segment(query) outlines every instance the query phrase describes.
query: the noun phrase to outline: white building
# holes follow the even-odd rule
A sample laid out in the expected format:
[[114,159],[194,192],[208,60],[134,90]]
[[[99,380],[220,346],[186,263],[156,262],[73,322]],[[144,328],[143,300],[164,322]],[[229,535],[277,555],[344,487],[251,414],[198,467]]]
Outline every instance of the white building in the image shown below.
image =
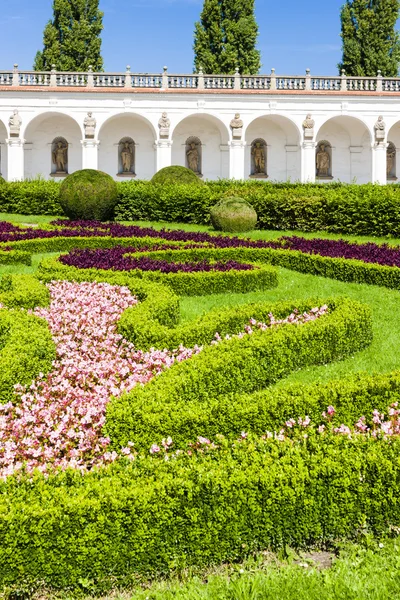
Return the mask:
[[[163,75],[123,73],[40,73],[21,71],[15,66],[13,70],[0,72],[0,172],[9,181],[40,177],[60,179],[64,176],[55,163],[54,150],[58,141],[65,150],[65,171],[70,173],[82,168],[101,169],[118,180],[129,178],[150,179],[160,168],[171,165],[187,165],[190,142],[195,143],[199,156],[199,170],[205,179],[230,178],[234,179],[267,178],[271,181],[334,181],[362,183],[396,181],[400,166],[400,79],[345,77],[312,77],[308,71],[305,76],[281,77],[272,72],[269,76],[247,76],[169,75],[165,67]],[[121,168],[121,152],[125,142],[131,150],[131,168]],[[257,141],[264,155],[261,169],[254,169],[255,155],[251,152]],[[83,125],[89,111],[96,120],[93,138]],[[330,157],[320,172],[316,167],[316,154],[321,151]],[[243,128],[231,128],[231,121],[238,112]],[[159,121],[163,112],[167,113],[167,127],[160,129]],[[380,128],[375,125],[381,114]],[[309,114],[308,128],[304,123]]]

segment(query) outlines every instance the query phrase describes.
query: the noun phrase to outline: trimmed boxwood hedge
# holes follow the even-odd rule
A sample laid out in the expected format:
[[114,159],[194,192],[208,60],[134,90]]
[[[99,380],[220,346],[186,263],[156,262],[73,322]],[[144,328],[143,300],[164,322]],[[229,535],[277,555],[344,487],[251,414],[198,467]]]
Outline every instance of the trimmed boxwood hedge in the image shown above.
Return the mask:
[[48,325],[45,321],[18,309],[11,310],[0,310],[0,403],[6,403],[11,400],[15,400],[13,390],[16,383],[28,385],[41,373],[49,372],[56,355],[54,343]]
[[[372,321],[369,307],[351,300],[337,298],[329,301],[330,313],[315,321],[298,326],[289,325],[265,331],[258,331],[249,336],[222,341],[216,346],[205,347],[201,353],[184,362],[176,364],[142,388],[138,387],[131,392],[111,401],[107,408],[106,430],[115,449],[126,445],[131,441],[140,449],[150,448],[151,444],[169,436],[180,446],[185,446],[190,439],[199,435],[207,435],[207,431],[202,430],[202,413],[209,413],[208,401],[233,392],[251,392],[262,389],[274,383],[296,370],[313,365],[325,364],[345,357],[368,346],[372,340]],[[322,302],[314,299],[307,302],[270,305],[270,311],[279,316],[288,315],[296,307],[302,312]],[[246,323],[240,323],[240,315],[233,334]],[[214,413],[213,418],[218,421],[219,413]]]
[[377,536],[387,533],[400,522],[400,503],[398,489],[400,474],[400,441],[395,438],[389,441],[360,436],[349,439],[345,436],[317,436],[310,434],[297,443],[273,440],[241,442],[233,447],[220,441],[221,449],[210,454],[189,457],[184,455],[168,462],[147,456],[130,463],[126,461],[84,474],[71,470],[44,478],[38,473],[32,480],[12,478],[0,482],[0,584],[11,588],[14,597],[41,582],[46,589],[99,593],[136,584],[139,576],[154,577],[193,565],[202,567],[241,560],[259,550],[314,545],[325,547],[335,540],[356,536],[361,530]]
[[46,286],[39,282],[37,278],[31,275],[7,274],[0,277],[0,303],[4,305],[8,308],[18,308],[33,309],[37,307],[45,307],[49,305],[50,301],[50,296],[49,291]]
[[[210,210],[220,199],[231,196],[239,196],[251,203],[258,215],[258,229],[311,231],[327,231],[333,233],[382,236],[400,236],[400,189],[398,185],[381,185],[313,184],[257,182],[251,181],[241,182],[222,180],[215,182],[208,182],[203,185],[168,184],[157,186],[145,181],[134,181],[118,183],[118,201],[115,214],[117,220],[144,220],[208,224]],[[63,214],[58,199],[60,184],[53,181],[36,180],[8,183],[0,187],[0,212],[27,214]]]

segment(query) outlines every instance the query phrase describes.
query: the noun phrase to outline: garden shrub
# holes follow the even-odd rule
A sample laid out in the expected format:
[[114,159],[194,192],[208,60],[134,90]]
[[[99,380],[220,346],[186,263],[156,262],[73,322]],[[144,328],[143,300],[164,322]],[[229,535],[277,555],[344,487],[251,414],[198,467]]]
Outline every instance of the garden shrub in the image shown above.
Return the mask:
[[[14,385],[18,383],[29,386],[40,373],[46,373],[50,371],[55,355],[55,346],[48,326],[45,321],[16,308],[12,310],[0,310],[0,403],[6,403],[11,400],[15,400],[14,395]],[[12,292],[1,292],[0,299],[4,294],[7,300],[7,294],[11,298]],[[17,301],[17,293],[12,300]]]
[[31,253],[26,251],[18,250],[0,250],[0,265],[22,264],[26,265],[31,266],[32,260]]
[[237,233],[250,231],[255,228],[257,221],[257,215],[253,207],[246,201],[238,196],[221,200],[212,208],[210,212],[211,222],[214,228],[219,231]]
[[117,184],[110,175],[103,172],[90,169],[85,169],[76,172],[68,176],[61,184],[59,201],[65,214],[72,220],[91,220],[106,221],[113,218],[115,206],[117,202],[118,196]]
[[49,305],[50,299],[49,291],[46,286],[39,281],[36,277],[30,275],[8,274],[2,276],[0,280],[0,303],[3,304],[8,308],[18,308],[33,309],[37,307],[45,307]]
[[37,473],[32,480],[12,478],[0,482],[0,585],[42,584],[47,589],[104,593],[116,588],[127,588],[137,583],[138,577],[147,578],[192,566],[203,567],[229,562],[237,562],[261,550],[308,546],[327,547],[335,540],[354,537],[361,531],[380,536],[397,527],[400,520],[400,505],[398,491],[400,442],[396,437],[390,441],[363,436],[317,435],[311,433],[297,442],[249,439],[234,445],[217,440],[221,448],[213,452],[189,457],[185,454],[173,460],[143,456],[132,462],[122,461],[105,469],[96,469],[83,475],[77,470],[43,476]]
[[4,213],[10,213],[30,215],[59,215],[63,213],[59,201],[59,196],[60,184],[52,180],[37,179],[14,182],[8,182],[4,185],[0,187],[0,211]]
[[173,166],[166,167],[158,171],[153,177],[151,181],[152,184],[160,185],[171,184],[180,184],[203,185],[203,181],[190,169],[182,166],[173,165]]
[[[334,299],[329,302],[330,313],[316,321],[298,326],[289,325],[265,331],[258,331],[243,339],[235,338],[224,340],[216,346],[205,347],[201,353],[182,363],[175,365],[142,388],[136,388],[128,394],[112,400],[107,407],[106,430],[115,448],[125,446],[133,440],[138,448],[146,448],[159,439],[170,435],[179,446],[184,445],[194,436],[198,435],[199,415],[203,410],[207,413],[207,403],[210,399],[233,392],[247,393],[265,388],[294,371],[308,366],[324,364],[340,359],[368,346],[372,340],[372,325],[369,307],[347,299]],[[270,312],[287,315],[296,308],[301,312],[319,304],[317,299],[306,302],[271,305]],[[181,421],[181,413],[183,405],[185,410]],[[205,430],[200,435],[208,435]]]

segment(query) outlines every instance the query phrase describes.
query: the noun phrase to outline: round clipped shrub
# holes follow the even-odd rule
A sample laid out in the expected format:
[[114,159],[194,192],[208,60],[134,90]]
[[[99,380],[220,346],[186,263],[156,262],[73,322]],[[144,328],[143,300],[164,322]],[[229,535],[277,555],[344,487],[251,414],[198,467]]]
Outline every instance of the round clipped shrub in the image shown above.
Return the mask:
[[211,209],[210,213],[211,221],[215,229],[220,231],[237,233],[249,231],[253,230],[257,222],[257,214],[252,205],[242,198],[238,197],[225,198],[220,201]]
[[114,209],[117,202],[118,196],[117,184],[110,175],[100,171],[89,169],[85,169],[76,172],[68,176],[61,184],[59,202],[66,216],[73,220],[91,220],[106,221],[112,219],[114,214]]
[[166,184],[174,183],[187,184],[193,184],[202,185],[203,181],[191,170],[185,167],[179,166],[170,166],[162,169],[155,174],[151,180],[153,184],[161,185]]

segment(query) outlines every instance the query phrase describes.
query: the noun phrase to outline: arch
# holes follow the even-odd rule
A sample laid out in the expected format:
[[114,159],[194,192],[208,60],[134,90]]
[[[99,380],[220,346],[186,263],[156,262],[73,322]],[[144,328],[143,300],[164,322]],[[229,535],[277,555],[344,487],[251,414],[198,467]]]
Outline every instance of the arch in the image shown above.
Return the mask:
[[145,116],[138,112],[130,112],[119,112],[108,117],[99,125],[97,137],[98,137],[99,141],[103,132],[104,128],[108,126],[112,122],[120,119],[131,118],[134,120],[136,119],[149,127],[152,133],[153,137],[153,143],[157,138],[157,131],[153,123]]
[[[103,122],[98,131],[99,148],[98,159],[98,169],[107,173],[117,180],[121,177],[132,177],[136,176],[141,179],[151,179],[156,171],[156,157],[155,148],[156,132],[152,123],[140,114],[131,112],[113,114]],[[121,140],[129,140],[134,144],[131,148],[133,161],[130,172],[121,172],[122,162],[120,148]]]
[[388,182],[392,183],[398,180],[400,169],[400,121],[396,121],[388,130],[387,137],[388,142],[393,144],[396,150],[394,163],[394,167],[392,170],[392,177],[388,177]]
[[282,115],[260,114],[253,119],[246,127],[244,137],[246,144],[245,155],[245,164],[247,165],[245,175],[248,178],[253,177],[252,171],[249,167],[252,163],[252,144],[254,140],[259,139],[265,140],[267,145],[266,152],[268,163],[268,176],[273,181],[298,181],[301,177],[301,167],[300,130],[296,123],[287,117]]
[[27,123],[24,130],[21,135],[25,140],[24,156],[25,168],[24,176],[28,179],[40,176],[44,178],[59,177],[54,169],[54,164],[52,158],[52,149],[53,143],[56,138],[63,138],[68,144],[68,172],[71,173],[82,168],[82,156],[81,141],[83,138],[83,131],[82,127],[74,117],[61,111],[46,111],[37,115]]
[[346,183],[367,183],[373,180],[372,171],[372,145],[373,137],[371,129],[361,118],[343,114],[332,116],[319,125],[316,131],[316,140],[317,144],[324,140],[329,140],[331,147],[332,177],[333,181],[340,181]]
[[202,164],[201,168],[204,179],[215,180],[229,177],[229,144],[230,134],[226,125],[218,118],[213,115],[206,113],[197,113],[187,115],[176,124],[172,130],[171,137],[173,142],[172,149],[172,164],[186,166],[186,143],[189,138],[194,137],[201,140],[201,160]]

